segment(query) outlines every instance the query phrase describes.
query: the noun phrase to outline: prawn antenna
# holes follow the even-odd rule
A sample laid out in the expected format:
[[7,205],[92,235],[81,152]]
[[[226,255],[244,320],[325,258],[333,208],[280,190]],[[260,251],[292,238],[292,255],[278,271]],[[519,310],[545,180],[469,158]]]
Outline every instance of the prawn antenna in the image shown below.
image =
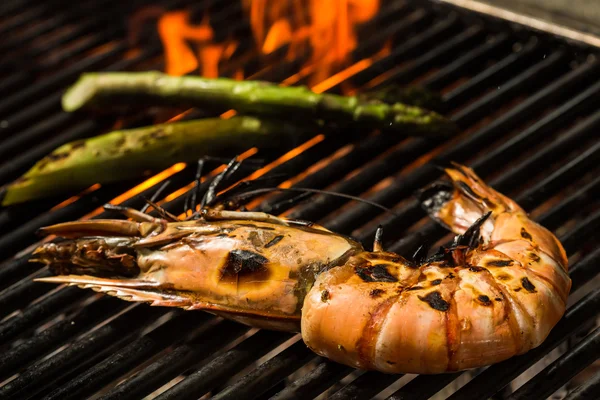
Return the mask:
[[[154,193],[149,200],[154,203],[171,182],[170,180],[166,180]],[[147,200],[146,203],[139,212],[145,213],[150,206],[150,205]]]
[[[202,210],[207,204],[212,202],[216,196],[217,189],[221,182],[231,177],[232,174],[238,169],[241,164],[241,161],[238,161],[238,156],[235,156],[226,166],[224,170],[213,178],[210,183],[208,188],[201,200],[200,207]],[[193,205],[195,206],[195,202]]]
[[428,254],[430,248],[429,244],[425,242],[425,243],[421,244],[414,253],[412,257],[413,262],[416,264],[423,264],[427,258],[427,254]]
[[[197,203],[197,199],[200,193],[201,179],[205,162],[205,158],[200,158],[197,163],[197,168],[195,176],[195,183],[194,188],[190,191],[188,191],[188,195],[186,197],[184,207],[184,213],[191,207],[195,207]],[[191,199],[191,204],[189,203]]]
[[378,203],[359,197],[337,192],[318,189],[304,188],[287,188],[271,187],[269,188],[262,188],[253,190],[234,196],[228,200],[233,201],[240,201],[246,198],[250,198],[260,194],[277,191],[284,192],[295,192],[319,194],[338,197],[356,201],[364,203],[380,209],[397,217],[401,217],[392,210]]
[[167,220],[171,222],[176,222],[180,220],[177,217],[161,207],[153,201],[149,199],[144,198],[144,200],[147,204],[148,205],[153,207],[162,218]]

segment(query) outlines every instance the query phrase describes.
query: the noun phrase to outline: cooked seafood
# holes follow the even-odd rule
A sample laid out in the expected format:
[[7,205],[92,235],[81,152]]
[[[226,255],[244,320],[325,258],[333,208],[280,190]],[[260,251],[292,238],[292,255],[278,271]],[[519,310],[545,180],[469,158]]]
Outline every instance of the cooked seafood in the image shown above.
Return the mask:
[[571,282],[567,273],[567,259],[561,244],[549,231],[533,222],[516,203],[485,185],[469,168],[456,165],[446,170],[453,184],[436,184],[420,192],[424,207],[432,217],[458,234],[452,245],[444,248],[427,260],[416,262],[383,250],[377,238],[372,252],[367,251],[357,242],[316,225],[256,212],[244,212],[205,207],[197,220],[169,222],[169,216],[154,218],[134,210],[123,210],[132,220],[101,220],[64,223],[42,229],[43,233],[71,238],[62,242],[45,244],[36,250],[36,258],[61,275],[40,280],[89,288],[132,301],[146,301],[154,305],[201,309],[257,327],[301,332],[305,343],[315,352],[343,364],[390,373],[439,373],[485,366],[525,352],[541,343],[564,313]]

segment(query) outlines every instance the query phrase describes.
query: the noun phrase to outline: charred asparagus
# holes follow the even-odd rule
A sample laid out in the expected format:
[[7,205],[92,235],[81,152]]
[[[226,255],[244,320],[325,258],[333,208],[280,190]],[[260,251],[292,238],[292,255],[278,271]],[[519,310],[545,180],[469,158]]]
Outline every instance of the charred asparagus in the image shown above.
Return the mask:
[[365,92],[358,95],[359,100],[364,101],[377,101],[389,104],[402,103],[438,112],[442,107],[442,99],[439,94],[418,86],[405,87],[396,85],[389,85],[379,89]]
[[276,146],[287,138],[296,138],[309,130],[271,119],[263,119],[247,116],[240,116],[227,119],[214,118],[164,124],[127,130],[116,131],[88,139],[80,140],[63,145],[34,165],[29,171],[16,181],[4,187],[4,196],[1,204],[5,206],[54,195],[69,190],[83,189],[95,183],[106,183],[141,177],[146,170],[159,170],[179,162],[194,161],[203,155],[213,155],[225,150],[234,149],[238,151],[246,150],[250,145]]
[[380,129],[418,136],[447,135],[453,133],[456,129],[453,123],[437,113],[400,103],[389,104],[382,102],[362,99],[356,96],[342,96],[324,93],[315,93],[303,86],[285,87],[262,81],[239,81],[222,78],[212,79],[193,76],[176,77],[157,72],[125,73],[117,72],[89,73],[82,75],[78,82],[67,91],[63,98],[63,108],[67,111],[74,111],[82,108],[105,107],[114,105],[141,102],[149,104],[194,107],[222,107],[231,108],[245,114],[267,115],[283,117],[308,118],[334,123],[359,123],[367,128]]

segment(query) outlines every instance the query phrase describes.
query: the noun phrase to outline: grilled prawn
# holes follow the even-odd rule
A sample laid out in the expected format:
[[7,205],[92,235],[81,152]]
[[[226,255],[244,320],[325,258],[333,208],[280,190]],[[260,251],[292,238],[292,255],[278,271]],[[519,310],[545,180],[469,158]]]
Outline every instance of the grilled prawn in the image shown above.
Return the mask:
[[62,242],[45,244],[36,250],[36,257],[61,275],[40,280],[89,288],[128,300],[207,311],[256,327],[301,332],[305,343],[316,353],[350,366],[390,373],[440,373],[485,366],[525,352],[541,343],[563,314],[571,283],[567,273],[567,259],[561,244],[549,231],[533,222],[517,204],[487,186],[468,168],[457,165],[446,170],[453,184],[436,184],[421,192],[424,207],[434,219],[459,234],[453,243],[425,261],[417,263],[383,250],[376,240],[373,252],[365,251],[359,243],[319,226],[262,213],[205,208],[199,220],[170,222],[131,210],[123,210],[133,220],[102,220],[65,223],[43,228],[43,232],[68,238]]

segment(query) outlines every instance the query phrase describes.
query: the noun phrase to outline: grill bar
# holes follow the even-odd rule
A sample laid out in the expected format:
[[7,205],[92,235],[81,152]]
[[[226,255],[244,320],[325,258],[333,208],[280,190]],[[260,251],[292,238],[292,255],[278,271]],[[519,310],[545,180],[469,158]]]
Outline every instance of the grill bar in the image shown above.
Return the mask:
[[290,335],[267,331],[259,331],[238,345],[219,356],[188,376],[180,383],[167,391],[156,397],[157,400],[178,399],[187,400],[195,399],[202,396],[211,389],[220,385],[252,361],[265,354],[270,350],[291,337]]
[[[24,7],[24,5],[15,2],[11,3],[2,3],[7,6],[0,10],[3,16],[8,15],[12,17],[10,21],[4,24],[0,30],[0,33],[4,34],[10,31],[15,30],[33,21],[37,18],[44,15],[48,10],[42,6],[37,7]],[[24,13],[14,16],[13,12],[18,9],[27,9]],[[53,3],[52,1],[47,3]]]
[[164,311],[151,310],[146,307],[134,306],[128,311],[109,323],[87,334],[82,338],[72,342],[70,346],[52,357],[34,364],[22,371],[17,378],[0,388],[0,396],[7,398],[13,397],[26,398],[42,391],[47,392],[49,385],[58,384],[57,379],[65,380],[69,377],[67,373],[73,369],[84,370],[95,363],[101,357],[111,350],[112,346],[116,346],[121,343],[130,341],[137,329],[150,321],[158,319]]
[[324,359],[319,359],[323,362],[319,364],[307,374],[290,384],[284,389],[272,397],[275,400],[291,400],[301,398],[312,398],[316,397],[339,380],[353,371],[351,368],[340,364],[330,362]]
[[299,340],[288,348],[256,368],[251,372],[240,379],[234,384],[221,391],[212,398],[216,400],[222,400],[229,399],[233,400],[241,398],[248,399],[252,399],[258,397],[286,378],[289,375],[317,356],[310,350],[307,347],[299,337]]
[[597,359],[600,349],[600,328],[596,328],[593,332],[588,335],[580,342],[567,354],[561,357],[538,374],[508,398],[512,400],[521,399],[530,399],[535,397],[544,398],[550,395],[562,386],[562,381],[571,378]]
[[386,387],[400,379],[403,375],[388,375],[369,371],[363,374],[355,380],[338,391],[332,396],[330,398],[335,400],[339,400],[363,398],[371,398]]
[[444,102],[450,110],[454,109],[474,98],[477,98],[481,93],[482,88],[487,88],[502,83],[505,87],[508,82],[502,82],[516,72],[530,64],[535,56],[539,55],[541,48],[538,38],[531,38],[523,45],[514,45],[518,49],[476,75],[463,84],[443,96]]
[[[441,45],[435,47],[435,49],[416,59],[408,66],[402,67],[397,70],[388,71],[385,75],[387,80],[399,82],[408,82],[418,77],[426,67],[428,69],[441,64],[453,55],[465,48],[470,47],[480,39],[484,31],[481,26],[476,25],[460,33]],[[372,89],[381,89],[387,84],[383,82],[373,86]]]
[[[45,397],[47,399],[76,399],[88,396],[116,378],[130,370],[144,360],[163,349],[175,340],[174,332],[187,332],[198,322],[198,316],[181,311],[175,316],[151,332],[132,342],[82,374],[71,380]],[[208,316],[203,316],[199,319],[208,319]]]
[[588,380],[583,384],[572,391],[565,397],[565,400],[591,399],[596,398],[600,395],[600,373],[596,373],[592,379]]
[[100,0],[96,2],[85,1],[77,3],[74,7],[67,8],[65,13],[60,14],[58,17],[47,19],[43,22],[35,25],[32,29],[27,29],[25,34],[12,37],[0,45],[0,51],[4,52],[17,50],[26,47],[27,44],[36,39],[51,31],[59,28],[77,19],[87,16],[91,11],[90,6],[93,10],[97,5],[101,8],[105,7],[111,0]]
[[556,229],[562,221],[560,216],[566,213],[574,214],[577,211],[582,209],[587,204],[589,204],[590,200],[596,198],[600,192],[600,177],[593,180],[579,189],[570,194],[565,200],[548,210],[538,217],[538,220],[550,229]]
[[386,399],[387,400],[426,400],[441,390],[461,375],[461,373],[451,373],[439,376],[435,379],[431,376],[423,375],[419,375]]
[[95,318],[105,318],[114,313],[124,308],[125,304],[113,298],[103,298],[86,307],[75,314],[65,319],[58,322],[38,335],[36,335],[14,348],[4,352],[0,364],[0,379],[5,379],[15,372],[14,370],[45,353],[48,349],[55,348],[69,338],[75,335],[81,331],[90,327]]
[[598,274],[597,267],[598,262],[600,262],[600,249],[596,249],[595,251],[587,255],[570,269],[570,274],[572,281],[572,292],[574,292]]
[[62,308],[67,306],[74,301],[83,297],[81,291],[74,287],[69,288],[62,288],[55,291],[52,296],[49,296],[27,308],[23,313],[16,315],[0,323],[0,340],[5,342],[13,338],[24,331],[45,320],[55,312],[57,308]]
[[585,222],[561,238],[564,248],[573,251],[578,248],[584,243],[592,237],[597,235],[598,229],[600,226],[600,209],[586,218]]
[[[489,58],[493,54],[504,54],[509,49],[511,41],[509,35],[501,33],[488,38],[485,42],[451,62],[445,65],[442,70],[430,77],[424,79],[421,83],[421,85],[432,90],[438,91],[449,85],[454,81],[469,73],[479,72]],[[468,66],[469,71],[464,70]]]
[[194,365],[202,358],[207,359],[218,349],[223,347],[245,334],[249,330],[245,326],[227,321],[218,321],[214,323],[205,323],[206,329],[201,331],[196,337],[189,342],[178,346],[169,353],[142,370],[132,378],[113,389],[100,398],[104,400],[111,399],[138,399],[149,394],[167,382]]

